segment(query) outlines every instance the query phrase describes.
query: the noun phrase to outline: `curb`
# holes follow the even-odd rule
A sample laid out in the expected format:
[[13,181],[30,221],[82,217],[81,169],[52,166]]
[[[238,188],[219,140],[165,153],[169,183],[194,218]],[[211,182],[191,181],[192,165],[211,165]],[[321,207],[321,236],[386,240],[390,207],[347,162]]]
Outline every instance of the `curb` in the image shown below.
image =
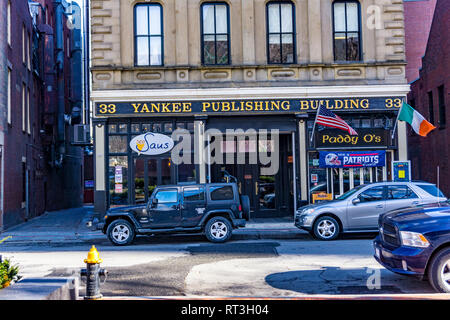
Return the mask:
[[247,300],[269,300],[276,301],[309,300],[307,301],[316,300],[450,300],[450,294],[441,294],[437,293],[435,294],[397,294],[349,295],[304,295],[293,297],[267,297],[263,296],[259,297],[252,296],[246,297],[233,297],[226,296],[222,297],[218,296],[160,296],[148,297],[144,296],[138,297],[130,296],[104,297],[100,300],[145,300],[168,301],[193,301],[191,300],[201,301],[208,300],[206,301]]
[[[97,234],[77,234],[61,236],[45,237],[45,238],[34,235],[24,236],[16,236],[15,238],[9,239],[1,245],[5,247],[17,245],[37,244],[48,245],[61,243],[80,244],[85,244],[91,241],[98,241],[107,240],[107,236],[100,232]],[[297,229],[265,229],[263,228],[259,229],[253,228],[248,230],[238,229],[233,231],[231,240],[244,240],[267,239],[306,239],[311,237],[308,232]],[[166,236],[169,237],[174,235],[172,234]],[[189,234],[193,236],[197,234]]]
[[75,277],[70,278],[32,278],[24,279],[6,288],[0,290],[0,300],[79,300],[79,279]]

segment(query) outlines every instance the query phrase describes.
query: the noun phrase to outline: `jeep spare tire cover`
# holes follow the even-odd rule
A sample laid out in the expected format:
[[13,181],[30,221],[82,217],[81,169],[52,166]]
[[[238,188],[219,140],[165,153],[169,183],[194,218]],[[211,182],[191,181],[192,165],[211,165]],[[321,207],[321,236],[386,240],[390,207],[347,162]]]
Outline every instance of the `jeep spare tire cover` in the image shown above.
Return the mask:
[[250,201],[248,196],[246,195],[240,195],[241,203],[243,214],[243,218],[248,221],[250,220]]

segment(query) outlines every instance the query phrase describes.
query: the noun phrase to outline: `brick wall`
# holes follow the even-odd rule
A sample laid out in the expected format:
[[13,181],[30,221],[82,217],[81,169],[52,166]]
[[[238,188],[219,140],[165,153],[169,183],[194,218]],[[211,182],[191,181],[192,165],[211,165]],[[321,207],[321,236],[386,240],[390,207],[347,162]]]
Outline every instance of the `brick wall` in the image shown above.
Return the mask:
[[405,42],[407,63],[406,72],[406,76],[409,83],[415,80],[419,77],[419,70],[422,65],[421,60],[424,54],[428,39],[428,36],[433,16],[436,0],[417,0],[413,1],[404,1],[405,23]]
[[[0,63],[0,68],[5,68],[6,64],[12,69],[12,93],[11,97],[12,105],[12,125],[3,125],[4,143],[4,150],[3,154],[4,166],[3,224],[0,228],[6,228],[39,215],[46,211],[57,210],[69,207],[78,206],[82,204],[81,177],[82,153],[80,148],[71,148],[68,133],[64,142],[70,154],[59,169],[51,165],[53,154],[52,148],[56,140],[56,121],[48,121],[49,127],[45,126],[44,112],[51,111],[57,111],[57,107],[49,110],[47,106],[53,107],[57,105],[56,84],[54,75],[55,65],[53,46],[43,47],[38,50],[40,57],[44,62],[46,69],[38,76],[32,72],[33,66],[30,71],[22,60],[22,28],[24,24],[31,39],[33,32],[33,24],[30,14],[27,0],[11,0],[12,42],[11,46],[6,44],[6,32],[0,32],[0,42],[4,44],[6,50],[0,50],[0,57],[4,53],[8,63]],[[22,131],[22,89],[23,83],[30,92],[30,114],[31,134]],[[42,20],[40,28],[49,35],[54,34],[55,22],[55,14],[52,0],[39,0],[43,7],[48,7],[49,26],[44,26]],[[69,57],[65,51],[65,71],[63,75],[65,82],[64,96],[66,113],[70,112],[70,68]],[[0,124],[4,117],[1,116],[2,98],[6,93],[0,77]],[[65,34],[65,41],[70,34],[66,27]],[[45,38],[47,43],[53,41],[51,36]],[[7,19],[0,19],[0,29],[2,24]],[[1,72],[1,78],[6,72]],[[6,1],[1,0],[2,6]],[[56,114],[52,118],[56,120]]]
[[[412,84],[411,92],[409,95],[409,102],[413,103],[416,110],[420,113],[427,119],[431,118],[429,107],[428,91],[433,93],[433,107],[434,125],[438,128],[433,131],[425,138],[418,136],[414,133],[410,134],[409,140],[410,150],[410,157],[413,162],[413,178],[437,183],[437,166],[439,166],[440,172],[440,186],[446,196],[450,196],[450,180],[447,179],[450,175],[450,111],[448,108],[450,104],[450,38],[448,30],[450,30],[450,1],[446,0],[437,0],[436,9],[425,55],[422,62],[423,64],[419,79]],[[444,89],[444,104],[447,108],[446,115],[446,124],[443,125],[439,113],[439,106],[438,89],[441,85]]]

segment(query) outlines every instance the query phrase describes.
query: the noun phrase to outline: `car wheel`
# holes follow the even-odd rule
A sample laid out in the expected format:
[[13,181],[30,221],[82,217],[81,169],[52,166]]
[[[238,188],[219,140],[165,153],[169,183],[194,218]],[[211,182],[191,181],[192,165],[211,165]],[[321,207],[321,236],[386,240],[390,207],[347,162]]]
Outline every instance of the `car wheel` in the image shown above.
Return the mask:
[[318,220],[314,223],[314,227],[313,229],[314,235],[317,239],[324,240],[333,240],[337,238],[340,232],[340,230],[339,223],[333,218],[329,216],[324,216],[317,219]]
[[241,203],[242,207],[243,217],[246,221],[249,221],[250,219],[250,201],[248,196],[246,195],[241,195]]
[[223,217],[212,217],[207,223],[205,227],[205,235],[208,240],[212,242],[219,243],[227,241],[231,237],[232,233],[232,226],[229,220]]
[[428,277],[429,281],[432,286],[437,292],[446,293],[450,293],[450,248],[446,248],[438,252],[433,258],[430,264],[428,271]]
[[114,221],[108,226],[107,231],[107,235],[110,241],[115,245],[121,246],[128,245],[132,243],[135,237],[135,231],[133,226],[127,221],[123,219],[119,219]]

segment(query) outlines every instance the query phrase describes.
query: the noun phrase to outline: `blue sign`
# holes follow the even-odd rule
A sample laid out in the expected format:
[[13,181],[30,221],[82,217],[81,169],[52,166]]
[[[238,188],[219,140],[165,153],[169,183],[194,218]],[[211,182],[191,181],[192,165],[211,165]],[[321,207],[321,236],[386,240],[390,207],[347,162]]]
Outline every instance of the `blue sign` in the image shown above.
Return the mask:
[[406,182],[411,180],[411,165],[410,161],[394,161],[392,162],[393,176],[393,181],[400,182]]
[[320,151],[319,166],[322,168],[340,168],[375,167],[381,167],[385,166],[386,160],[385,162],[386,155],[386,151],[335,151],[331,152],[325,151]]

